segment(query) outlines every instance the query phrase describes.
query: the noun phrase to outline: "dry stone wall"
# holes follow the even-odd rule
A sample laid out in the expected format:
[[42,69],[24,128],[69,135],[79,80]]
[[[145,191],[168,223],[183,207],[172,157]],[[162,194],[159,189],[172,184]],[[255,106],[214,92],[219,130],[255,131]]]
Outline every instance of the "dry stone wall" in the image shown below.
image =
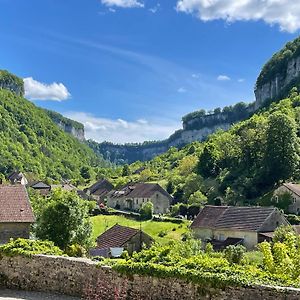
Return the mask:
[[[177,299],[184,300],[208,299],[215,300],[236,300],[241,299],[245,300],[260,299],[269,300],[273,299],[280,300],[293,300],[300,299],[300,289],[294,289],[275,288],[267,287],[246,287],[248,288],[229,287],[223,290],[200,286],[195,285],[178,279],[159,279],[148,276],[122,276],[108,267],[98,267],[96,263],[87,259],[47,256],[40,255],[31,258],[18,256],[19,257],[4,257],[0,258],[0,284],[9,288],[39,291],[47,291],[82,297],[87,294],[89,295],[88,299],[104,299],[108,300],[112,299],[149,300],[173,300]],[[120,294],[119,298],[115,296],[116,293]],[[95,293],[99,294],[96,298]]]

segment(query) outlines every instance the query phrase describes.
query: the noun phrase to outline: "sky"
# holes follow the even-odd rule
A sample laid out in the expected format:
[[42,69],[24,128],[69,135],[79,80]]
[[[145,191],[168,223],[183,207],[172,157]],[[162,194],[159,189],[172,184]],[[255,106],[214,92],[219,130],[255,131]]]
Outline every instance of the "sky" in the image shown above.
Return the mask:
[[256,79],[264,63],[287,42],[298,36],[300,27],[300,1],[288,0],[83,0],[0,0],[0,69],[6,69],[24,79],[26,98],[39,106],[56,111],[85,125],[86,137],[100,142],[104,140],[119,143],[164,139],[181,127],[181,119],[184,114],[203,108],[208,110],[233,104],[240,101],[254,102],[254,88]]

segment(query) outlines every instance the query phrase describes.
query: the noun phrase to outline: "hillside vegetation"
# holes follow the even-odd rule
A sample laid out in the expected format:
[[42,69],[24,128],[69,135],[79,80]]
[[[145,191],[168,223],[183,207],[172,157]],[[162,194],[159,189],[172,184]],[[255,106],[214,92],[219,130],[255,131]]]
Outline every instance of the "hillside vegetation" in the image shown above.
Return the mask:
[[208,141],[201,143],[196,141],[180,150],[174,148],[148,162],[137,162],[128,166],[120,167],[113,171],[102,170],[103,176],[110,177],[117,186],[130,181],[154,181],[158,182],[174,195],[176,202],[192,205],[202,205],[206,203],[221,203],[233,205],[240,204],[255,204],[263,194],[273,189],[276,184],[284,180],[299,180],[300,95],[293,89],[290,97],[261,110],[250,118],[235,125],[228,131],[219,131],[209,137]]
[[99,165],[105,165],[102,159],[96,156],[91,149],[66,133],[61,130],[50,118],[44,110],[37,107],[34,104],[10,91],[6,90],[0,90],[0,154],[0,173],[6,175],[10,172],[15,169],[32,173],[41,178],[50,178],[58,180],[62,178],[69,179],[82,179],[81,172],[81,168]]

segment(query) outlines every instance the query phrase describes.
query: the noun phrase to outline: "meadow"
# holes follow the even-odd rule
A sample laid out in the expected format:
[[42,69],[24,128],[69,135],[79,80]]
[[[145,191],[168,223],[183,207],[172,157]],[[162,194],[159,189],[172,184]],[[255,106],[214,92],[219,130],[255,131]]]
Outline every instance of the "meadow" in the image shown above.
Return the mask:
[[121,216],[109,215],[99,215],[91,218],[93,226],[93,239],[95,239],[101,234],[108,229],[114,225],[118,223],[120,225],[140,229],[151,236],[157,242],[161,244],[165,244],[173,240],[181,240],[183,234],[189,232],[189,228],[190,222],[186,221],[181,224],[177,224],[170,222],[145,221],[138,221]]

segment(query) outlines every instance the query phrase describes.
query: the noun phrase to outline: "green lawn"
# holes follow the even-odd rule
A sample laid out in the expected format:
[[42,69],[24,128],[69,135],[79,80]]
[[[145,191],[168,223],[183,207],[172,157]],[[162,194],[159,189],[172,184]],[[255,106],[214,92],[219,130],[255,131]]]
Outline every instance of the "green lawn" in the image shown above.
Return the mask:
[[[165,222],[145,221],[141,222],[126,218],[122,216],[113,216],[99,215],[91,218],[93,225],[93,238],[95,239],[102,233],[107,229],[111,227],[117,223],[121,225],[139,229],[140,227],[146,233],[153,237],[158,243],[164,244],[172,240],[180,240],[183,233],[188,232],[188,227],[190,223],[187,221],[181,224],[176,224],[169,222]],[[157,236],[161,232],[166,232],[165,236],[161,237]]]

